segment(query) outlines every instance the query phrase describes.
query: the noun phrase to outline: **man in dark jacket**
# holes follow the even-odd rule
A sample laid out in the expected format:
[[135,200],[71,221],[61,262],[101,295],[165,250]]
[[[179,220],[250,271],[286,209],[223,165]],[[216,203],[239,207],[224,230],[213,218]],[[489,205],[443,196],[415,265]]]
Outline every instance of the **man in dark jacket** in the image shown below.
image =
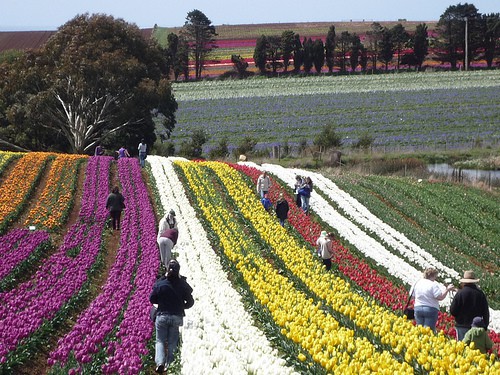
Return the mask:
[[276,215],[278,218],[281,226],[284,226],[285,222],[288,217],[289,207],[289,205],[286,199],[284,198],[283,193],[280,193],[278,201],[276,203],[275,211]]
[[[192,295],[193,290],[184,277],[179,275],[180,266],[176,259],[172,259],[168,264],[168,270],[166,276],[157,281],[154,286],[149,299],[151,303],[158,305],[155,323],[156,335],[155,354],[156,372],[161,373],[166,370],[173,361],[179,339],[179,326],[183,325],[184,310],[193,306],[194,302]],[[165,343],[167,343],[167,356],[165,359]]]
[[116,185],[112,190],[112,191],[108,196],[106,202],[106,208],[110,213],[112,220],[112,224],[113,230],[120,230],[120,226],[121,214],[122,210],[125,208],[124,199],[123,195],[119,191],[119,189]]
[[450,313],[455,319],[455,326],[457,334],[457,340],[462,341],[466,333],[471,327],[474,317],[482,317],[486,328],[488,327],[489,321],[489,306],[485,294],[477,285],[480,279],[476,279],[475,275],[473,271],[465,271],[464,276],[460,281],[462,288],[458,290],[452,301],[450,308]]

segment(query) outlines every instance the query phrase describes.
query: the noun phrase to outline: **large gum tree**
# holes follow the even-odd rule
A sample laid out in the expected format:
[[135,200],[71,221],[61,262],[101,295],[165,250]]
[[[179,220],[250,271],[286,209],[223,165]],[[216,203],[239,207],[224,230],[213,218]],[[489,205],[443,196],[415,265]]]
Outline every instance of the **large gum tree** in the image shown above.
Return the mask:
[[27,52],[14,62],[3,66],[0,70],[0,141],[30,150],[50,150],[77,153],[90,153],[98,142],[110,148],[125,145],[136,146],[143,137],[151,145],[156,139],[154,118],[161,118],[160,125],[164,126],[169,134],[174,127],[177,105],[166,77],[166,63],[161,49],[153,40],[146,40],[136,26],[106,15],[92,15],[85,14],[77,16],[62,26],[58,30],[40,50]]

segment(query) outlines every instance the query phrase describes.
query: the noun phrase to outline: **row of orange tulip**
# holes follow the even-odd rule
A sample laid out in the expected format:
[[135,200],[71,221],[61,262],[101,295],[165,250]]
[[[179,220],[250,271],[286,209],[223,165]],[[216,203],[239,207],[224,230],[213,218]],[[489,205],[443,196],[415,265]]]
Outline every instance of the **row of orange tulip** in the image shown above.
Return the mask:
[[73,203],[75,190],[78,177],[78,169],[81,161],[87,158],[83,155],[58,154],[51,164],[46,185],[40,195],[35,207],[29,213],[25,221],[24,225],[32,225],[36,227],[42,227],[49,230],[53,230],[64,224]]

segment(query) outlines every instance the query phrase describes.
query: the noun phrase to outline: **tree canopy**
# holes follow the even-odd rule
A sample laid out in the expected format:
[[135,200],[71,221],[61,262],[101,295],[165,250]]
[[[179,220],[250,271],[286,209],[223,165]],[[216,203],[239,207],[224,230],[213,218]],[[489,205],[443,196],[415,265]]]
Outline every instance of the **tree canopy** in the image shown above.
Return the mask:
[[199,10],[196,9],[188,13],[185,23],[181,31],[181,35],[187,42],[194,61],[195,69],[195,78],[200,80],[205,63],[206,57],[213,49],[218,48],[215,39],[217,35],[215,28],[205,14]]
[[166,63],[164,54],[159,46],[151,40],[146,41],[136,26],[110,16],[82,14],[77,16],[59,28],[42,49],[25,53],[13,62],[1,65],[0,102],[0,140],[30,150],[50,150],[77,153],[90,153],[98,142],[109,148],[129,144],[137,144],[143,137],[150,145],[156,138],[153,117],[162,114],[162,122],[169,133],[174,128],[176,103],[166,76]]

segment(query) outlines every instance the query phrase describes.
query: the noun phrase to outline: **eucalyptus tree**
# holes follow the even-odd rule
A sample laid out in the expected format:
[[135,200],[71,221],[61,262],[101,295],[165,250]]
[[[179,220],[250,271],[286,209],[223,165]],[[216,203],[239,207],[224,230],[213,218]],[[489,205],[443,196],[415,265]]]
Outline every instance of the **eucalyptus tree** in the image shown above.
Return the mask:
[[165,54],[154,40],[145,40],[137,26],[109,16],[84,14],[77,16],[59,28],[40,50],[28,52],[7,67],[3,68],[0,86],[0,139],[31,150],[51,150],[76,153],[90,153],[98,142],[108,147],[130,144],[136,145],[143,137],[149,145],[156,140],[154,116],[161,115],[161,123],[169,133],[175,127],[175,112],[177,108],[166,73]]
[[199,10],[195,9],[187,14],[185,23],[180,32],[180,34],[188,43],[191,55],[194,61],[195,71],[195,78],[200,80],[208,54],[217,47],[215,38],[217,35],[215,28],[205,14]]

